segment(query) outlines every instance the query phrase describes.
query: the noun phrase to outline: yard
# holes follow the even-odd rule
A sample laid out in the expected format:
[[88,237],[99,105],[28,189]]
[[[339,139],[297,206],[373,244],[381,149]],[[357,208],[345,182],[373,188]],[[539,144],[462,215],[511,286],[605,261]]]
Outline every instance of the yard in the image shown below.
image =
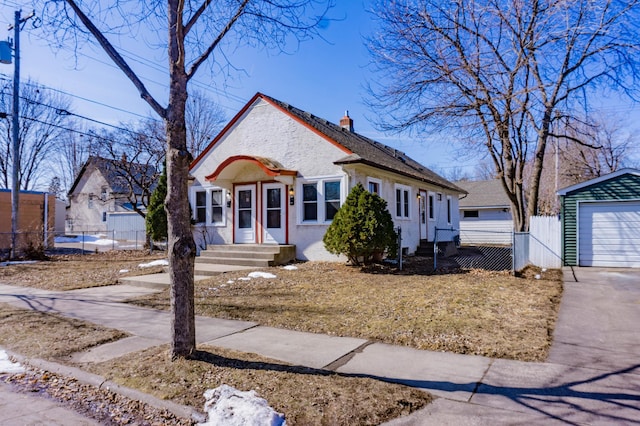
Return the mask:
[[[295,269],[277,267],[260,270],[275,278],[248,278],[248,272],[229,273],[198,282],[196,286],[196,314],[255,321],[263,325],[343,336],[350,336],[425,349],[534,361],[543,360],[548,352],[562,289],[559,272],[530,270],[521,278],[502,273],[473,270],[444,275],[428,275],[418,262],[410,262],[402,273],[388,268],[374,267],[363,270],[336,263],[311,262],[295,264]],[[81,367],[157,396],[201,408],[204,389],[226,383],[243,390],[254,389],[274,407],[287,415],[288,424],[376,424],[416,410],[430,402],[429,394],[399,385],[293,366],[251,354],[245,354],[212,347],[200,347],[196,358],[188,361],[169,362],[166,347],[156,347],[110,361]],[[98,255],[59,257],[47,262],[0,267],[0,282],[57,290],[115,284],[119,276],[160,270],[137,266],[158,258],[139,253],[107,253]],[[0,308],[0,345],[31,356],[67,362],[69,353],[122,337],[117,332],[61,319],[51,315],[22,312]],[[169,309],[168,289],[152,296],[131,301],[142,306]],[[74,342],[72,348],[63,342]]]

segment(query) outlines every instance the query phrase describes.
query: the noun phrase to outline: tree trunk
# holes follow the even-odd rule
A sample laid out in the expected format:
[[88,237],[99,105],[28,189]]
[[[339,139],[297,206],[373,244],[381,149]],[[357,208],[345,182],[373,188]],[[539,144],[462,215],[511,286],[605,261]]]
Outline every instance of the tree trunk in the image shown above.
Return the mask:
[[170,0],[169,5],[169,54],[170,80],[169,106],[165,118],[167,141],[166,157],[167,165],[167,194],[165,208],[167,213],[169,270],[171,283],[172,333],[171,354],[172,359],[180,357],[189,357],[195,350],[194,267],[196,249],[193,235],[191,231],[188,198],[188,176],[191,157],[186,147],[185,107],[187,96],[187,77],[184,67],[184,39],[181,8],[178,0]]

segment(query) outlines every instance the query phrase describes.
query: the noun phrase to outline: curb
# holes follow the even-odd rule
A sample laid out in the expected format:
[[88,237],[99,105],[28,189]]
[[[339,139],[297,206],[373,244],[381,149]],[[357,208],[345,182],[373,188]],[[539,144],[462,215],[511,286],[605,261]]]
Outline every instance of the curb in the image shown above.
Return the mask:
[[205,422],[207,418],[205,414],[192,407],[179,404],[170,401],[164,400],[132,388],[126,387],[106,379],[102,376],[87,372],[78,368],[40,359],[26,357],[6,349],[7,354],[13,357],[21,363],[64,376],[69,377],[73,377],[81,383],[110,391],[133,400],[139,401],[158,409],[165,409],[178,417],[190,419],[199,422]]

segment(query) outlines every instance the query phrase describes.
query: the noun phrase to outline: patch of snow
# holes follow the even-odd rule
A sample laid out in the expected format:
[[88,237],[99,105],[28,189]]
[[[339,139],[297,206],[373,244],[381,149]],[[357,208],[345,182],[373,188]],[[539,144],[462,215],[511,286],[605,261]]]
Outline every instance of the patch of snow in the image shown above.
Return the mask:
[[276,278],[276,275],[266,272],[255,271],[248,274],[248,277],[251,278],[262,278],[269,279]]
[[116,244],[116,241],[111,239],[105,239],[103,235],[98,234],[94,235],[79,235],[72,237],[63,236],[55,237],[55,243],[80,243],[84,242],[86,244],[103,245],[103,246]]
[[25,371],[24,367],[19,364],[20,363],[15,363],[10,360],[9,359],[8,355],[5,350],[0,350],[0,373],[4,373],[15,374],[21,373]]
[[140,264],[137,267],[144,268],[155,266],[165,266],[169,264],[167,259],[161,259],[160,260],[156,260],[148,263]]
[[39,262],[37,261],[32,260],[28,261],[13,261],[1,262],[0,265],[1,266],[15,265],[24,264],[33,264]]
[[255,391],[251,390],[246,392],[240,391],[230,386],[223,384],[217,388],[208,390],[203,394],[206,400],[204,408],[207,413],[207,422],[198,424],[204,426],[260,426],[264,425],[277,426],[286,426],[286,421],[283,414],[277,412],[270,407],[265,399],[258,397]]
[[287,270],[297,270],[298,268],[297,266],[293,265],[287,265],[282,268],[282,269]]
[[540,274],[536,274],[535,277],[536,280],[540,280],[541,279],[541,275]]
[[233,284],[234,282],[234,280],[231,280],[227,281],[227,284]]
[[241,277],[239,278],[238,279],[238,280],[245,281],[249,281],[252,279],[249,277]]
[[118,272],[121,273],[127,273],[130,271],[127,269],[122,269]]

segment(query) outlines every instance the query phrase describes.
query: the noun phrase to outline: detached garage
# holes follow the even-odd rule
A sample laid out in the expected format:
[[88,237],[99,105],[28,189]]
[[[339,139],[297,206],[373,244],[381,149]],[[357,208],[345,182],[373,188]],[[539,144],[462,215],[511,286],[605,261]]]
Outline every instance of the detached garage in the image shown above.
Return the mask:
[[640,267],[640,170],[632,169],[624,169],[558,191],[561,201],[563,256],[565,265],[580,266],[615,267]]

